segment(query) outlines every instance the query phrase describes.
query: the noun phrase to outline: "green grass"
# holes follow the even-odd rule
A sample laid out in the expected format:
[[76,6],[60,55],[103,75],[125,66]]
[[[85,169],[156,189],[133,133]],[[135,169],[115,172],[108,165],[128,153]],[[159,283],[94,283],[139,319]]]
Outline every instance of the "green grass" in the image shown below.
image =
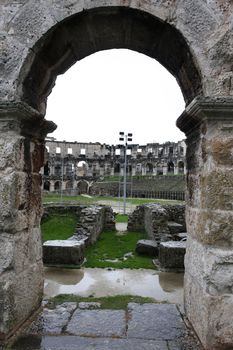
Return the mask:
[[73,196],[63,195],[61,199],[61,196],[58,194],[43,194],[43,202],[44,204],[52,202],[57,202],[55,203],[64,202],[70,202],[78,204],[91,204],[96,202],[96,197],[88,198],[89,197],[79,196]]
[[[94,245],[87,248],[85,252],[85,256],[87,260],[84,265],[84,267],[95,267],[104,268],[108,267],[121,269],[124,268],[129,268],[136,269],[140,268],[151,269],[156,269],[152,261],[152,258],[147,256],[139,255],[135,252],[136,242],[140,239],[145,239],[145,233],[133,232],[129,232],[123,235],[119,235],[115,232],[109,231],[107,232],[102,232],[98,240]],[[129,256],[125,259],[123,255],[132,252],[132,256]],[[118,261],[111,261],[116,259]]]
[[[118,202],[120,198],[116,197],[115,197],[94,196],[90,198],[82,196],[65,196],[67,195],[62,196],[62,202],[59,194],[44,194],[43,197],[43,202],[44,204],[53,202],[54,203],[65,202],[69,203],[82,204],[88,204],[86,205],[97,203],[104,200],[114,201]],[[166,204],[183,204],[186,202],[174,200],[157,199],[147,198],[127,198],[126,202],[129,204],[133,204],[138,205],[149,203]],[[120,200],[123,201],[122,197]]]
[[127,223],[128,221],[128,215],[126,214],[117,214],[115,217],[115,221],[119,223]]
[[99,302],[101,305],[101,309],[115,309],[126,310],[127,308],[128,303],[154,303],[158,302],[155,299],[147,297],[136,296],[128,295],[120,295],[104,297],[97,298],[95,297],[81,297],[76,295],[68,294],[62,294],[50,299],[48,304],[47,305],[48,307],[53,308],[57,305],[66,302]]
[[77,219],[76,215],[72,214],[63,214],[57,215],[59,214],[53,214],[48,217],[41,225],[42,239],[43,241],[60,239],[64,240],[70,237],[75,231],[75,230],[77,223]]
[[140,205],[149,203],[164,204],[176,205],[177,204],[182,204],[186,203],[184,201],[172,200],[161,199],[143,198],[129,198],[128,200],[130,204]]

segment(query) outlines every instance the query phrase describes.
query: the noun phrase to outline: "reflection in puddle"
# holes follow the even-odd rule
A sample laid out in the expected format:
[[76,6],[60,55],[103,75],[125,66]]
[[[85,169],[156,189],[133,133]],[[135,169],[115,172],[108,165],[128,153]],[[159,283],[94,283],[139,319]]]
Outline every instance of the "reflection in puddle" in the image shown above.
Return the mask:
[[135,270],[130,269],[112,270],[96,268],[71,269],[45,268],[45,284],[44,293],[46,298],[53,297],[59,294],[73,294],[85,297],[91,295],[97,297],[109,296],[112,295],[137,295],[145,297],[151,297],[159,301],[170,301],[168,302],[183,304],[183,273],[159,272],[152,270],[147,270],[143,269]]

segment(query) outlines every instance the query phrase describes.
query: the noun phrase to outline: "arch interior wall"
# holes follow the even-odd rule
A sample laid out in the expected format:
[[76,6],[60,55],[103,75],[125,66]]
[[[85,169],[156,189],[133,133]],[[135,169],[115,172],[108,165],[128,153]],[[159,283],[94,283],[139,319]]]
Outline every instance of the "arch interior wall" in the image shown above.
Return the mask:
[[187,204],[186,217],[189,236],[185,267],[185,312],[206,349],[229,349],[233,347],[233,315],[232,311],[233,301],[232,291],[233,241],[232,235],[233,215],[232,153],[233,145],[233,84],[232,1],[167,0],[142,2],[138,1],[83,1],[11,0],[0,2],[0,45],[1,49],[0,58],[1,75],[0,84],[0,170],[1,174],[0,231],[0,340],[4,341],[40,306],[43,290],[41,246],[39,229],[41,213],[41,176],[39,172],[44,163],[45,135],[55,129],[54,123],[45,120],[46,100],[53,87],[57,75],[65,72],[75,62],[99,50],[115,48],[128,48],[145,54],[157,60],[174,75],[181,89],[186,103],[186,108],[176,124],[187,134],[187,151],[186,155],[187,173]]

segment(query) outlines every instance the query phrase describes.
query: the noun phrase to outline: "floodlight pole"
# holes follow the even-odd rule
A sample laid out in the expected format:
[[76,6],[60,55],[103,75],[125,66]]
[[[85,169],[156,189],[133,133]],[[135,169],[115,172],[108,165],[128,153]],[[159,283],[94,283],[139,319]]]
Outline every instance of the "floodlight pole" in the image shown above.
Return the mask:
[[125,135],[125,139],[124,154],[124,174],[123,191],[123,213],[125,216],[126,212],[126,201],[127,191],[126,192],[127,185],[127,135]]
[[63,193],[62,186],[63,188],[63,183],[64,173],[63,175],[64,169],[64,159],[62,156],[62,167],[61,172],[62,170],[61,177],[61,187],[60,198],[60,202],[62,202],[63,198]]
[[126,212],[126,206],[127,188],[127,153],[128,141],[132,141],[132,133],[124,134],[124,132],[120,132],[119,134],[120,136],[119,140],[122,141],[124,141],[124,166],[123,183],[123,213],[125,216]]

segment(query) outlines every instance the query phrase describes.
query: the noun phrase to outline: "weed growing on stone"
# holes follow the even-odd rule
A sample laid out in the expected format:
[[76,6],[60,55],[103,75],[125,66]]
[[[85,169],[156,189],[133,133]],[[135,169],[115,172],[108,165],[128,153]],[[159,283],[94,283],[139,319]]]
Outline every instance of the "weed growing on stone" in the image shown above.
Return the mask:
[[136,296],[128,295],[120,295],[104,297],[81,297],[76,295],[68,294],[62,294],[50,299],[46,307],[55,308],[56,305],[61,304],[65,302],[99,302],[101,306],[99,307],[102,309],[117,309],[126,310],[127,308],[128,303],[138,303],[142,304],[147,303],[158,303],[155,299],[147,297]]

